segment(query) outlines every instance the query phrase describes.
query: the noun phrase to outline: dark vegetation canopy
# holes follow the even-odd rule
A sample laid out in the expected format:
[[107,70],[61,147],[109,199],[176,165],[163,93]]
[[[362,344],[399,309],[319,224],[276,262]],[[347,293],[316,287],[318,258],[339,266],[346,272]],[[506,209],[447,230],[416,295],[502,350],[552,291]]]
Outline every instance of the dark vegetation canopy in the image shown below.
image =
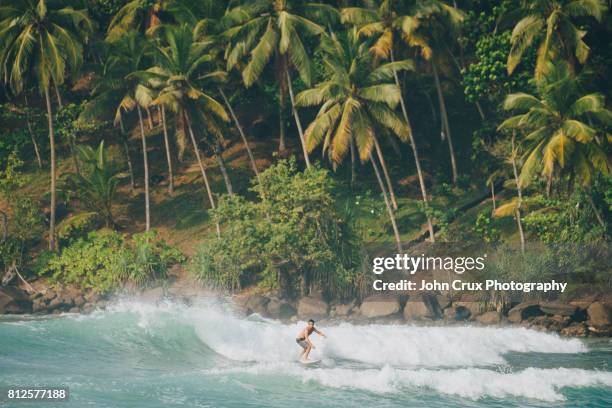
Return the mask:
[[606,0],[399,1],[188,0],[2,0],[0,12],[0,271],[17,268],[27,280],[41,275],[57,285],[74,284],[106,293],[127,284],[143,286],[166,277],[171,266],[184,263],[187,271],[206,284],[231,291],[255,285],[294,296],[320,290],[333,297],[363,296],[369,286],[368,257],[382,252],[405,251],[420,243],[433,249],[435,242],[475,242],[493,246],[498,262],[492,273],[497,278],[544,278],[557,271],[575,271],[580,282],[611,282],[605,254],[612,230],[611,126],[610,87],[612,18]]

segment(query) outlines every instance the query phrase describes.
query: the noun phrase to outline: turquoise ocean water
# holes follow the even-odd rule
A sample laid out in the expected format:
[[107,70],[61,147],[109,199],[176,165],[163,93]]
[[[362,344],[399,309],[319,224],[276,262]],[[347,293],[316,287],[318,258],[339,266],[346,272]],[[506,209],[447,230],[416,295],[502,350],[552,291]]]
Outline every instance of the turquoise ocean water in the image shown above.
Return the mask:
[[66,402],[0,402],[2,407],[282,407],[297,406],[320,407],[456,407],[612,407],[612,342],[608,339],[568,339],[523,328],[497,328],[465,326],[442,327],[343,324],[320,328],[328,334],[328,339],[314,338],[316,347],[311,357],[323,360],[316,366],[304,366],[296,361],[299,350],[293,339],[303,323],[288,325],[254,316],[247,318],[235,316],[222,300],[203,299],[195,305],[187,306],[173,303],[151,304],[125,300],[116,302],[107,309],[87,315],[64,315],[49,317],[5,317],[0,320],[0,386],[69,386],[71,399]]

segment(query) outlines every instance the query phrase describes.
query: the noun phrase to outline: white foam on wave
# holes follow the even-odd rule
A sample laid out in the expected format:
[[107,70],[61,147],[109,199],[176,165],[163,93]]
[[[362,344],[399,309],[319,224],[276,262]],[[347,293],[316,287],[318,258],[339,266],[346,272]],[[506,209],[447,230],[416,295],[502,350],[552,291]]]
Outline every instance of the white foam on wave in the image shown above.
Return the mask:
[[355,389],[378,393],[408,393],[428,389],[444,394],[475,400],[487,397],[496,398],[528,398],[552,402],[565,400],[565,396],[561,392],[562,388],[603,387],[612,387],[612,373],[572,368],[556,368],[552,369],[530,368],[515,372],[503,372],[490,369],[476,368],[444,369],[424,369],[410,370],[395,368],[387,365],[379,369],[315,368],[303,368],[296,364],[282,363],[258,363],[248,367],[206,370],[205,374],[212,375],[243,374],[259,376],[264,375],[290,375],[305,382],[315,382],[327,387]]
[[[579,353],[588,351],[586,347],[579,339],[566,339],[554,334],[539,332],[522,328],[504,328],[459,326],[449,327],[427,327],[408,325],[354,325],[345,323],[338,326],[320,328],[329,336],[325,339],[312,335],[316,348],[312,353],[313,358],[329,358],[337,360],[349,360],[370,366],[381,367],[385,365],[413,368],[426,367],[469,367],[504,364],[504,354],[511,352],[564,353]],[[233,314],[227,304],[211,299],[204,299],[196,305],[189,307],[173,303],[154,304],[131,301],[122,301],[110,306],[109,313],[121,313],[128,312],[137,314],[139,327],[149,330],[163,330],[164,323],[178,319],[184,324],[191,325],[202,342],[219,354],[229,359],[247,362],[263,362],[294,361],[301,349],[296,345],[294,339],[305,323],[283,324],[267,319],[246,319]]]

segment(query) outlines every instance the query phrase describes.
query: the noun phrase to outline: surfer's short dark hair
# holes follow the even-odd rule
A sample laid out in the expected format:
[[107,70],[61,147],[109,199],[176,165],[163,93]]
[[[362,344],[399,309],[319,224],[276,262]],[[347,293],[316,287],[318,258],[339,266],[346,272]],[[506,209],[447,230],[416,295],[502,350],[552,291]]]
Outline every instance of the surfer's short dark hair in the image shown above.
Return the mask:
[[312,319],[311,319],[307,321],[309,322],[307,323],[312,323],[314,326],[315,321]]

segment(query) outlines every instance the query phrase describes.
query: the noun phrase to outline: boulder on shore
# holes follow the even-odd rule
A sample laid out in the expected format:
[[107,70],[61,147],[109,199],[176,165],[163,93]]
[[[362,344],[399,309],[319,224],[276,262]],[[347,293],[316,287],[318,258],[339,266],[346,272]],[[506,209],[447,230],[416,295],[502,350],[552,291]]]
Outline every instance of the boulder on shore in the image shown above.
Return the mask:
[[32,302],[26,292],[14,286],[7,286],[5,287],[0,287],[0,314],[4,314],[9,313],[13,314],[30,313],[32,309]]
[[361,316],[368,318],[382,318],[392,316],[400,312],[401,307],[397,298],[386,296],[375,295],[366,298],[362,301],[361,308]]
[[578,323],[574,323],[567,327],[563,328],[560,332],[560,334],[566,336],[579,337],[583,337],[587,336],[589,332],[588,327],[583,321]]
[[414,299],[409,299],[405,305],[403,314],[405,320],[432,320],[440,318],[443,315],[435,296],[425,294]]
[[443,310],[444,311],[443,315],[445,320],[454,321],[460,321],[469,319],[471,314],[470,310],[463,306],[451,306]]
[[541,311],[547,314],[554,315],[563,316],[567,316],[571,317],[575,316],[578,310],[577,306],[569,304],[557,303],[540,303],[540,307]]
[[289,303],[283,300],[273,298],[268,301],[266,309],[268,316],[275,319],[288,319],[292,317],[296,312],[295,308]]
[[594,302],[587,308],[588,320],[588,324],[594,326],[608,326],[612,325],[612,304],[604,302]]
[[270,301],[268,297],[260,295],[252,295],[246,300],[245,305],[246,313],[248,314],[257,313],[261,315],[266,315],[267,311],[266,307]]
[[323,300],[318,298],[308,297],[304,297],[299,300],[297,313],[299,318],[306,319],[314,319],[327,317],[329,307],[328,303]]
[[481,301],[471,300],[467,301],[459,301],[453,302],[453,306],[459,307],[463,307],[470,311],[470,319],[475,319],[478,315],[482,314],[483,304]]
[[536,302],[526,302],[518,305],[511,309],[508,313],[508,320],[513,323],[519,323],[532,317],[541,316],[544,314],[540,308],[540,305]]
[[346,304],[339,304],[335,306],[335,316],[340,317],[345,317],[351,314],[355,308],[356,304],[356,300],[352,300],[352,301]]
[[476,317],[476,319],[479,323],[487,325],[498,324],[501,322],[501,315],[499,312],[495,311],[488,311]]

